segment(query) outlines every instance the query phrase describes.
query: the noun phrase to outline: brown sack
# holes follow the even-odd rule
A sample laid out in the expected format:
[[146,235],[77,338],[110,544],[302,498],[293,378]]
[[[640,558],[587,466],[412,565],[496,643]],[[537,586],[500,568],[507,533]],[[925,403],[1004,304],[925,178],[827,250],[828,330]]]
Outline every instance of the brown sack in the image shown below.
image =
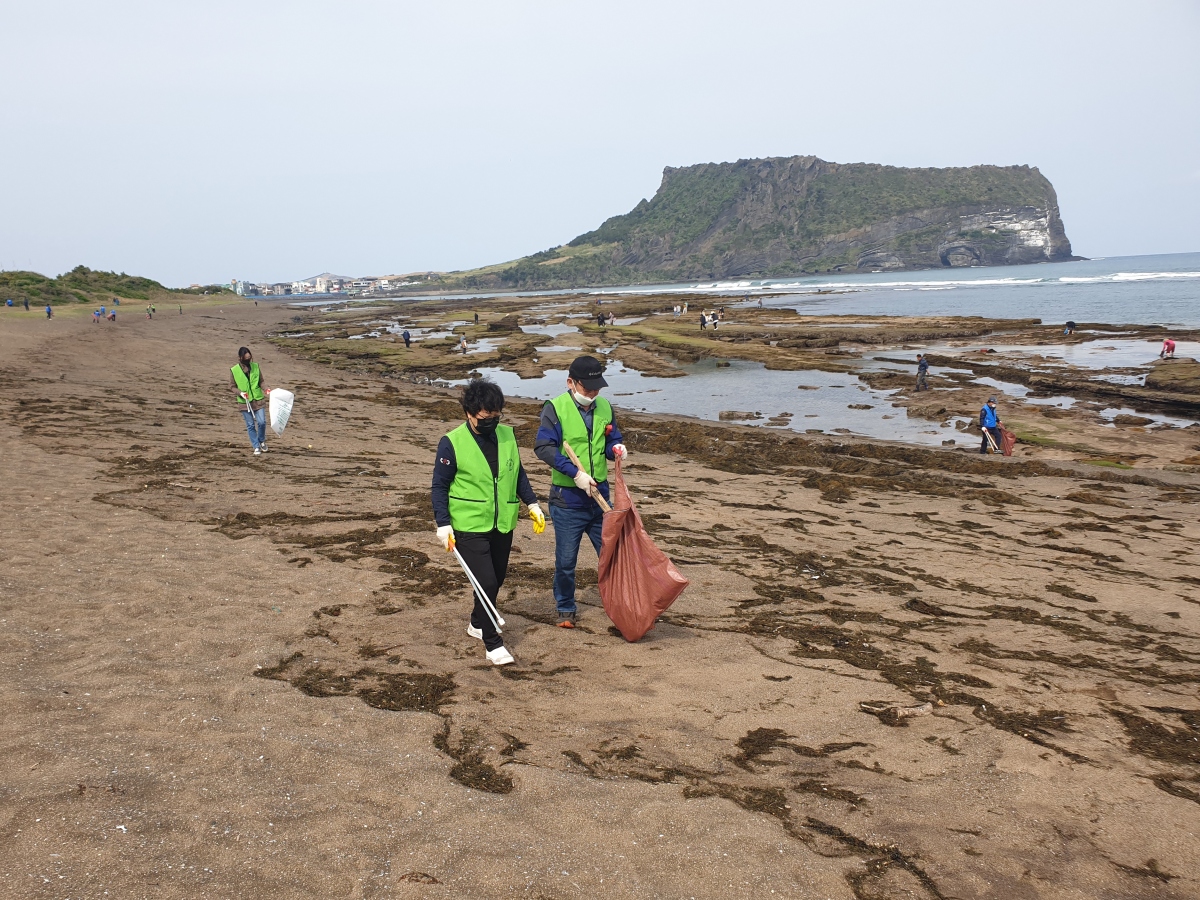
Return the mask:
[[604,514],[602,544],[598,566],[598,587],[605,611],[627,641],[637,641],[652,628],[658,616],[670,606],[689,583],[669,559],[654,543],[645,530],[623,478],[619,460],[610,467],[610,499],[613,510]]
[[1004,456],[1011,456],[1017,440],[1015,433],[1006,429],[1001,426],[1001,439],[1000,444],[1001,450]]

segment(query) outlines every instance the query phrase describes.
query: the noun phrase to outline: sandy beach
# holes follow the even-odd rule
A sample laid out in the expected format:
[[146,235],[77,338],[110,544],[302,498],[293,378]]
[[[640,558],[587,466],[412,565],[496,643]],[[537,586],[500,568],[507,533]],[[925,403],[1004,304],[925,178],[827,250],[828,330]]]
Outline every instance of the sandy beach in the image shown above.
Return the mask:
[[[631,454],[626,475],[649,531],[692,584],[641,643],[613,635],[595,589],[594,556],[581,553],[581,628],[553,628],[553,538],[520,521],[502,604],[515,666],[496,670],[464,630],[470,597],[460,571],[435,542],[428,490],[436,440],[462,418],[452,389],[392,377],[363,341],[305,347],[266,336],[314,330],[317,315],[266,303],[197,301],[176,312],[93,325],[87,308],[65,308],[52,320],[7,311],[0,330],[0,619],[2,732],[0,896],[37,898],[410,897],[636,898],[1184,898],[1200,896],[1200,567],[1200,432],[1109,427],[1094,415],[1036,414],[1015,457],[642,414],[618,412]],[[240,344],[253,348],[269,383],[297,393],[288,431],[255,459],[225,380]],[[545,500],[550,474],[531,452],[539,405],[514,399],[505,410],[537,494]],[[931,380],[935,391],[902,400],[934,421],[972,409],[946,409],[952,380]],[[788,353],[795,370],[824,347],[757,344],[754,354]],[[641,364],[666,366],[661,346],[640,340]],[[424,372],[461,377],[449,370],[431,355]],[[495,356],[528,354],[536,337]]]

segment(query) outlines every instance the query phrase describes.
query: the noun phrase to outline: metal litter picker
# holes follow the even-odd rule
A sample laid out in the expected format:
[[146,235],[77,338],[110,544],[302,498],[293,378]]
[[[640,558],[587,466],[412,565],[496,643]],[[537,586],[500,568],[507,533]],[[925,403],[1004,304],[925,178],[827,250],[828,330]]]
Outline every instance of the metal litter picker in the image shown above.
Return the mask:
[[473,573],[459,552],[456,546],[452,545],[452,551],[456,559],[467,576],[486,613],[499,634],[505,622],[481,586]]

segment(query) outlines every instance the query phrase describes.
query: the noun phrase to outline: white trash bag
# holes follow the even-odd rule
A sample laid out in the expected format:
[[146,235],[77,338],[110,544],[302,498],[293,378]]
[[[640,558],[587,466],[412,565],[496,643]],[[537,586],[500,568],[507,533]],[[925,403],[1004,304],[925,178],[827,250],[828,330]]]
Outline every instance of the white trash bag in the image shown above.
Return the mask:
[[287,425],[293,406],[294,396],[292,392],[279,388],[273,388],[269,395],[269,420],[271,428],[276,435],[282,435]]

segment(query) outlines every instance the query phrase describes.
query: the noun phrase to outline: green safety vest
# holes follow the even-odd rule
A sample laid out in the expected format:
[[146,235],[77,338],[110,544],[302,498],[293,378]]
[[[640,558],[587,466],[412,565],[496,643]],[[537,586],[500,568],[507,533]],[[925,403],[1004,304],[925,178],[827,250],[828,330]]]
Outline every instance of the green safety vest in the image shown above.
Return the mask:
[[457,469],[449,493],[449,508],[452,527],[458,532],[488,532],[495,529],[505,534],[515,529],[519,511],[519,501],[516,493],[520,459],[512,426],[498,425],[496,433],[498,448],[498,473],[495,477],[467,422],[447,434],[454,449]]
[[258,363],[252,360],[248,377],[239,363],[230,368],[236,385],[240,391],[247,393],[252,401],[258,401],[264,398],[260,383],[260,373]]
[[[607,435],[605,429],[613,420],[611,404],[601,396],[592,401],[594,407],[592,430],[590,440],[582,414],[570,393],[566,392],[547,402],[553,405],[556,411],[563,436],[563,441],[570,444],[583,466],[598,484],[607,480],[607,460],[605,453]],[[575,481],[555,468],[552,473],[552,484],[565,487],[575,487]],[[559,452],[565,455],[560,444]]]

